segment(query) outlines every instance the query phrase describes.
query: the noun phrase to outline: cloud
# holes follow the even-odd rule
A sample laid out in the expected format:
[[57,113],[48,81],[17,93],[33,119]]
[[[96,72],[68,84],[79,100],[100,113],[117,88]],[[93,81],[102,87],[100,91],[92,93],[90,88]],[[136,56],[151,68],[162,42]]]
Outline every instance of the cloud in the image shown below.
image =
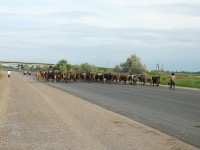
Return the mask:
[[93,12],[87,11],[56,11],[58,12],[54,12],[47,14],[50,16],[62,17],[66,17],[75,18],[73,17],[77,18],[81,18],[86,16],[86,17],[90,16],[95,17],[99,15]]
[[157,5],[153,6],[152,9],[153,11],[160,12],[173,13],[183,15],[195,16],[199,17],[200,15],[200,3],[177,3],[173,4],[159,5]]
[[81,47],[96,46],[96,47],[104,45],[105,46],[112,45],[121,44],[125,46],[128,45],[134,47],[134,46],[143,47],[148,47],[152,48],[166,46],[171,46],[188,47],[188,48],[192,47],[199,46],[200,41],[199,37],[200,33],[200,29],[196,28],[196,29],[187,28],[183,29],[170,29],[172,30],[166,29],[160,29],[134,28],[109,28],[94,26],[83,24],[69,24],[59,28],[50,27],[48,28],[31,28],[24,30],[11,30],[7,29],[0,32],[0,39],[9,45],[9,43],[13,43],[13,45],[21,43],[21,45],[27,45],[26,43],[39,46],[38,48],[43,45],[61,45],[73,47]]
[[[135,0],[108,0],[110,1],[106,0],[96,0],[100,2],[99,3],[103,4],[109,7],[116,8],[120,8],[135,7],[135,6],[140,7],[147,7],[145,6],[149,7],[155,5],[166,5],[170,4],[174,5],[172,4],[183,3],[188,3],[188,0],[170,0],[166,1],[154,0],[139,0],[141,1]],[[197,0],[190,0],[190,3],[197,3]]]
[[[132,54],[137,54],[144,62],[149,69],[154,69],[156,62],[164,63],[167,68],[173,68],[174,63],[174,69],[179,68],[191,69],[185,63],[186,59],[197,68],[196,61],[199,54],[200,32],[199,3],[194,0],[170,0],[166,1],[150,0],[123,0],[94,0],[96,1],[87,0],[83,1],[79,0],[75,1],[53,0],[17,0],[13,2],[0,0],[1,4],[0,9],[0,51],[2,54],[0,60],[9,60],[16,59],[19,61],[27,60],[32,61],[55,63],[62,58],[66,58],[71,64],[79,64],[87,62],[99,66],[107,66],[109,61],[109,67],[114,66],[123,62]],[[177,57],[174,53],[178,53],[182,57]]]

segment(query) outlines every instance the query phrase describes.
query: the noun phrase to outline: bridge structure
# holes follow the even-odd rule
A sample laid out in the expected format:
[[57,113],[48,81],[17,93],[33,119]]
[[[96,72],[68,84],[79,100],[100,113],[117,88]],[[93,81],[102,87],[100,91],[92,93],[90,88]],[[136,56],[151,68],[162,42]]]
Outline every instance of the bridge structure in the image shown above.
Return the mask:
[[47,66],[53,66],[57,64],[46,63],[34,62],[22,62],[8,61],[0,61],[0,64],[8,64],[17,65],[21,64],[34,65]]

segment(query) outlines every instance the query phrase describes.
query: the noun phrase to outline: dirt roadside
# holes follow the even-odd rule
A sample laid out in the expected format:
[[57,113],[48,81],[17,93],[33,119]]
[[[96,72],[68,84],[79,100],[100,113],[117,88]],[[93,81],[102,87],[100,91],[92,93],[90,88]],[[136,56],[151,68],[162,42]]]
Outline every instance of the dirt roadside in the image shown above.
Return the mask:
[[107,150],[111,149],[116,150],[197,150],[197,148],[165,134],[157,130],[151,128],[118,114],[112,112],[83,100],[67,93],[41,83],[39,83],[15,72],[11,74],[11,78],[7,78],[6,72],[3,72],[3,76],[0,80],[0,149],[7,150],[29,150],[34,149],[51,150],[74,150],[78,149],[85,150]]

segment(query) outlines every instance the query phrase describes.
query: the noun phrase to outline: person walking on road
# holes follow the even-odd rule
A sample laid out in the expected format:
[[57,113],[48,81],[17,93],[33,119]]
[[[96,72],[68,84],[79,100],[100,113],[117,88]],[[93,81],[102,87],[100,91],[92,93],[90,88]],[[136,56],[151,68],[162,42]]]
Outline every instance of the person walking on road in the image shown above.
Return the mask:
[[10,78],[11,72],[12,71],[8,70],[8,78]]
[[175,82],[176,78],[174,73],[172,73],[170,77],[170,89],[174,88],[172,89],[175,90]]

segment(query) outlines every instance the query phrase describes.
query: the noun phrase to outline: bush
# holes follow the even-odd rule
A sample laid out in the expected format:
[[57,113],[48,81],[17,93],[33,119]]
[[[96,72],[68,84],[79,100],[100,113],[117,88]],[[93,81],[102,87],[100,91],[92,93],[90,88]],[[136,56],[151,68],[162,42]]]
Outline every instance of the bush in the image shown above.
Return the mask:
[[165,84],[164,85],[168,84],[168,80],[169,81],[166,76],[161,76],[160,80],[161,84]]

